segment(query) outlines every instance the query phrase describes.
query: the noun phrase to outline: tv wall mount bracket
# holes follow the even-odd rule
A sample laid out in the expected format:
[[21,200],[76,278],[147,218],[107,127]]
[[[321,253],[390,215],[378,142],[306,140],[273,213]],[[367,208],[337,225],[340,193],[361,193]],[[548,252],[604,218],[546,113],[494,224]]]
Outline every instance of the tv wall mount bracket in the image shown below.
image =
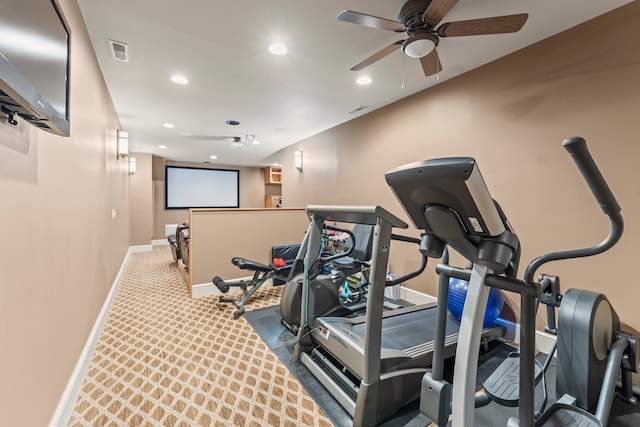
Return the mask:
[[16,113],[8,108],[4,105],[1,106],[1,112],[5,114],[7,118],[7,122],[12,125],[17,125],[18,123],[15,119],[15,117]]

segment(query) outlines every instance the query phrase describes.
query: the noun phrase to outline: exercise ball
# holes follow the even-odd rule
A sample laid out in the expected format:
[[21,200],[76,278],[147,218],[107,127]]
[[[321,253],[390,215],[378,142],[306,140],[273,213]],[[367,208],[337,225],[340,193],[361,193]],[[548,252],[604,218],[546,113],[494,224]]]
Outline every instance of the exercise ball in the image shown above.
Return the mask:
[[[450,278],[449,282],[448,311],[459,320],[461,319],[468,289],[469,282],[455,278]],[[489,326],[497,319],[501,312],[504,305],[504,297],[503,292],[496,288],[490,288],[488,300],[483,323],[483,327]]]

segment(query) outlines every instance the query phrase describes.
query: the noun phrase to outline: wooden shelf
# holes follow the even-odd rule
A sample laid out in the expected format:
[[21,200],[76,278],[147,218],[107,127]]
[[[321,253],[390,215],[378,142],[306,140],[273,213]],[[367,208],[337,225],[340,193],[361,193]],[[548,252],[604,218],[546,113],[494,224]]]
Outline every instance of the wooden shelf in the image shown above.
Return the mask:
[[282,168],[280,167],[270,166],[265,168],[265,184],[282,184]]

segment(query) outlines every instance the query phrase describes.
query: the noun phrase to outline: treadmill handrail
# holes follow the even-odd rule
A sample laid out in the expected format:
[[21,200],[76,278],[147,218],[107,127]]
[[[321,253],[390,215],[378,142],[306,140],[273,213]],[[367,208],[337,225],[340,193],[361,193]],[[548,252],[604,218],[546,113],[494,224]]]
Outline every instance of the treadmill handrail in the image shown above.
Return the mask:
[[[542,292],[542,288],[540,284],[536,282],[527,282],[519,279],[493,274],[488,274],[485,281],[486,284],[492,287],[511,292],[534,297],[539,298]],[[454,267],[443,264],[438,264],[436,267],[436,273],[443,273],[447,276],[457,278],[462,280],[469,281],[471,276],[471,270]]]
[[352,206],[330,205],[310,205],[306,207],[307,214],[310,218],[314,215],[327,221],[331,221],[372,225],[377,224],[377,218],[380,218],[391,224],[392,227],[405,229],[408,228],[408,224],[390,212],[380,206]]

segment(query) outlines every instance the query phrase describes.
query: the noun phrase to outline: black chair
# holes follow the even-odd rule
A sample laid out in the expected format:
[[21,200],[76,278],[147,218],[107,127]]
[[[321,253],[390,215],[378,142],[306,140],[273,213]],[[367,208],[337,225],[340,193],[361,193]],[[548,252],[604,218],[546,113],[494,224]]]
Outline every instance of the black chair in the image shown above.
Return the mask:
[[176,232],[173,234],[168,236],[168,241],[171,248],[172,254],[175,261],[181,260],[182,256],[180,247],[178,243],[178,238],[180,231],[184,229],[189,227],[189,222],[185,221],[176,228]]
[[[238,319],[245,311],[245,305],[257,290],[270,279],[273,279],[273,285],[277,286],[286,283],[291,267],[300,247],[300,244],[275,246],[271,248],[272,262],[268,265],[238,257],[232,258],[231,262],[241,270],[247,270],[253,272],[252,279],[241,279],[230,281],[225,281],[217,275],[212,280],[213,284],[225,295],[232,287],[237,287],[241,289],[244,294],[239,298],[233,298],[224,296],[220,296],[219,301],[233,303],[238,309],[234,314],[234,319]],[[276,259],[280,259],[284,262],[284,266],[277,266],[273,264]]]
[[183,228],[179,231],[177,235],[178,245],[184,266],[188,271],[189,265],[189,226]]

